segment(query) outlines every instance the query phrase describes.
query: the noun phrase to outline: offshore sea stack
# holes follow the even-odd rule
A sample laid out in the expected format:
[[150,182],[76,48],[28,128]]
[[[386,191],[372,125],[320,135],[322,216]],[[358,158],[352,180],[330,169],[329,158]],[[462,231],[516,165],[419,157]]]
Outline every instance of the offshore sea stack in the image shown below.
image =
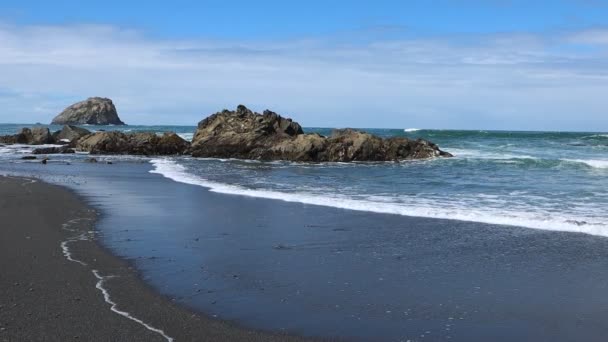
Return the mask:
[[92,97],[74,104],[68,107],[53,119],[51,124],[64,125],[81,125],[85,124],[94,125],[125,125],[118,116],[116,108],[111,100],[107,98],[96,97]]
[[350,129],[337,130],[329,137],[324,137],[318,134],[305,134],[298,123],[266,109],[262,114],[256,113],[240,104],[235,111],[224,110],[208,117],[200,122],[192,142],[191,151],[193,157],[233,158],[265,160],[283,160],[307,162],[392,161],[446,157],[451,157],[452,155],[439,149],[437,145],[422,139],[412,140],[402,137],[384,139],[361,131]]

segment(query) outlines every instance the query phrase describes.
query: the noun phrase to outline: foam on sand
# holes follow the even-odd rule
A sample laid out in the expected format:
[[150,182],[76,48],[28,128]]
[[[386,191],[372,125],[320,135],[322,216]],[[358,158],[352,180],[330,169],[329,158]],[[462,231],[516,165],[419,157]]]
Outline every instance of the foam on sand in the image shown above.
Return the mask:
[[133,316],[129,313],[125,311],[119,310],[116,303],[112,300],[109,293],[107,289],[103,286],[106,280],[113,278],[115,276],[102,276],[97,269],[91,271],[98,280],[96,284],[96,288],[102,292],[104,299],[106,303],[110,304],[111,310],[117,314],[129,319],[143,326],[147,329],[156,333],[160,334],[165,340],[169,342],[173,342],[175,340],[166,334],[163,330],[156,328],[137,318]]
[[[111,300],[108,290],[103,286],[105,281],[114,277],[115,276],[102,276],[98,270],[92,270],[93,275],[97,278],[96,288],[102,292],[105,302],[111,305],[110,310],[137,323],[149,330],[159,334],[169,342],[173,342],[175,340],[166,334],[163,330],[156,328],[124,311],[117,309],[117,303]],[[74,258],[69,248],[68,244],[72,242],[81,241],[91,241],[90,235],[94,232],[83,232],[64,241],[60,244],[64,257],[68,260],[79,264],[83,266],[88,266],[88,264],[83,261]],[[71,226],[83,220],[89,220],[85,218],[78,218],[68,221],[62,225],[62,229],[72,232],[78,231],[77,229],[71,228]]]
[[493,208],[485,206],[476,206],[463,201],[458,204],[450,203],[438,203],[432,199],[414,198],[407,202],[389,201],[379,201],[370,196],[363,199],[355,199],[345,195],[333,194],[322,194],[296,191],[288,192],[244,188],[240,186],[226,184],[210,181],[188,172],[184,166],[170,159],[154,159],[150,161],[155,167],[149,172],[161,175],[177,182],[205,187],[213,192],[294,202],[352,210],[417,217],[447,219],[531,228],[556,231],[564,231],[584,233],[593,235],[608,236],[608,223],[588,218],[569,217],[558,213],[546,212],[540,212],[531,208],[525,208],[518,211],[505,209],[499,206]]

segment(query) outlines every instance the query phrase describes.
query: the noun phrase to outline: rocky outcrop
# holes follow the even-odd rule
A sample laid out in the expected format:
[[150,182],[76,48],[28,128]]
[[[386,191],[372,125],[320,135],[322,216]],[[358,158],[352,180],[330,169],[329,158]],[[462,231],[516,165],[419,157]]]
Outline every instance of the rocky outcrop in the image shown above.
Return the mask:
[[125,125],[118,116],[116,108],[111,100],[107,98],[95,97],[91,97],[86,100],[74,104],[68,107],[52,120],[52,124],[65,125],[89,124],[92,125]]
[[127,134],[117,131],[107,132],[97,132],[83,137],[75,144],[76,149],[94,154],[121,154],[144,155],[179,155],[184,154],[189,150],[190,144],[186,141],[174,133],[166,133],[162,136],[152,133],[137,133]]
[[235,111],[225,110],[212,115],[200,122],[194,137],[192,149],[194,157],[227,157],[247,159],[269,159],[269,148],[282,141],[303,134],[301,126],[290,119],[286,119],[271,111],[266,111],[262,114],[255,113],[240,104]]
[[23,128],[18,134],[5,136],[0,137],[0,143],[11,144],[24,144],[35,145],[50,144],[54,142],[51,134],[48,128],[44,127],[36,127],[31,129],[29,128]]
[[200,122],[192,143],[191,151],[194,157],[238,158],[247,159],[306,161],[316,162],[387,161],[441,157],[451,157],[449,153],[440,150],[437,145],[423,139],[413,140],[402,137],[385,139],[363,132],[351,129],[337,130],[328,138],[315,134],[304,134],[300,124],[267,110],[263,114],[255,113],[241,105],[234,111],[225,110],[212,115]]
[[52,136],[55,143],[60,144],[64,143],[66,144],[78,141],[81,138],[91,133],[89,130],[75,126],[71,125],[65,125],[60,131],[56,131]]

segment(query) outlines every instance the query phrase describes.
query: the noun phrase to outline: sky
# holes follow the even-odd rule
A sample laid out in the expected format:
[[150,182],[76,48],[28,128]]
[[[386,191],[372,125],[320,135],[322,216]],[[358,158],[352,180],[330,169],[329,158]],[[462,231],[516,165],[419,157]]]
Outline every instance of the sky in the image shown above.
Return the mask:
[[243,104],[258,112],[268,108],[300,122],[304,127],[336,127],[608,131],[608,0],[528,1],[509,0],[345,1],[226,1],[53,1],[1,0],[0,5],[0,122],[21,123],[48,122],[66,106],[91,96],[110,97],[115,103],[122,120],[130,124],[162,124],[193,125],[211,113]]

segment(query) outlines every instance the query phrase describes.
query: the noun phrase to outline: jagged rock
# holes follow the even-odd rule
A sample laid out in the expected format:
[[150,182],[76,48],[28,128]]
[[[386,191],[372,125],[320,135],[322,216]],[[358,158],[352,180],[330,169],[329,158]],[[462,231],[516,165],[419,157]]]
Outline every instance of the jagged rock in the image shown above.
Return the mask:
[[71,125],[80,124],[103,125],[125,125],[118,116],[117,111],[112,101],[108,98],[92,97],[74,104],[68,107],[61,113],[53,119],[52,124]]
[[75,151],[67,146],[63,146],[59,147],[39,148],[33,150],[31,154],[71,154],[75,153]]
[[194,156],[203,157],[228,157],[248,159],[267,159],[269,147],[286,139],[303,133],[301,126],[290,119],[286,119],[271,111],[266,111],[262,114],[255,113],[240,104],[235,111],[225,110],[212,115],[201,121],[193,139],[192,150]]
[[38,158],[35,156],[24,156],[20,158],[23,160],[35,160]]
[[441,157],[451,157],[449,153],[441,151],[435,144],[422,139],[412,140],[403,137],[385,139],[363,132],[351,129],[335,130],[328,139],[317,134],[304,134],[300,125],[273,112],[266,111],[262,114],[255,113],[240,104],[235,111],[225,110],[212,115],[200,122],[194,137],[191,149],[193,157],[241,158],[246,159],[306,161],[314,162],[387,161]]
[[152,133],[138,133],[126,134],[121,132],[114,131],[110,132],[97,132],[86,136],[80,139],[76,144],[76,149],[88,152],[92,154],[122,154],[145,155],[174,155],[183,154],[188,151],[190,144],[178,136],[174,133],[166,133],[162,136]]
[[56,131],[53,135],[54,142],[58,144],[62,144],[75,143],[78,139],[91,133],[89,130],[75,126],[71,125],[65,125],[60,131]]

